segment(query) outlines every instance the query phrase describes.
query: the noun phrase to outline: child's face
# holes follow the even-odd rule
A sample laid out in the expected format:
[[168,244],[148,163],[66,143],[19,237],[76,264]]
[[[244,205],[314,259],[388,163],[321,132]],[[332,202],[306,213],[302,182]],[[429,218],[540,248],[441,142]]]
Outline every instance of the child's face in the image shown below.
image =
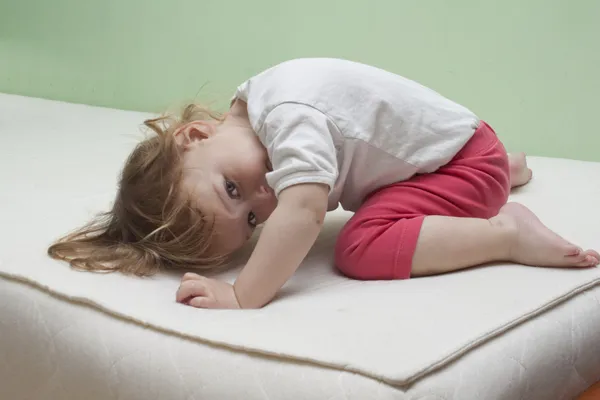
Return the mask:
[[266,221],[275,208],[277,201],[272,190],[267,184],[265,176],[269,169],[269,162],[266,150],[249,127],[230,124],[203,126],[207,122],[201,122],[197,133],[192,130],[182,133],[188,136],[188,142],[185,146],[183,187],[190,195],[195,206],[204,213],[215,218],[216,246],[218,250],[229,253],[241,247],[251,236],[256,226]]

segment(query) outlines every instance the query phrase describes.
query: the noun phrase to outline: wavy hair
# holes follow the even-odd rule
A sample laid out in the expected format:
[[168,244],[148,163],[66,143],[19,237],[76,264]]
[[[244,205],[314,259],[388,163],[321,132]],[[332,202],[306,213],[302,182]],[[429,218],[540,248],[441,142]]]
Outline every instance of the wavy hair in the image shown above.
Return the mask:
[[119,271],[126,274],[141,276],[153,275],[161,269],[190,268],[209,270],[223,264],[226,256],[214,252],[211,248],[212,222],[198,210],[192,207],[189,200],[180,188],[183,174],[182,163],[182,151],[176,142],[174,133],[178,128],[191,121],[212,119],[222,121],[221,116],[196,104],[186,106],[180,116],[166,115],[143,122],[153,135],[138,144],[127,159],[121,172],[116,197],[110,210],[99,215],[84,226],[59,239],[48,248],[48,255],[55,259],[67,261],[74,269],[101,272]]

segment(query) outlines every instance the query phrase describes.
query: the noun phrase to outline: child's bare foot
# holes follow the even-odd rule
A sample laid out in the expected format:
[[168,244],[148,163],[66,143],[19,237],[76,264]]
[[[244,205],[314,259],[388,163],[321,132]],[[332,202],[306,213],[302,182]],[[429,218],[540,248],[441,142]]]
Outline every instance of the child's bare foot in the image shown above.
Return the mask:
[[591,267],[599,264],[600,254],[592,249],[585,251],[556,234],[544,225],[530,209],[518,203],[508,203],[501,209],[499,214],[490,221],[512,229],[513,242],[510,248],[510,257],[512,261],[522,264],[544,267]]
[[527,162],[525,153],[520,152],[518,153],[512,153],[508,154],[509,161],[510,171],[511,188],[524,185],[530,181],[532,177],[532,170],[527,166]]

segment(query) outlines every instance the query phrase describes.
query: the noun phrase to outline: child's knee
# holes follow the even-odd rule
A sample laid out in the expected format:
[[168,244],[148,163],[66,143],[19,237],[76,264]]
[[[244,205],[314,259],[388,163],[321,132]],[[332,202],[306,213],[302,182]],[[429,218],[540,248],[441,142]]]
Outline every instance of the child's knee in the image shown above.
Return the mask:
[[338,241],[338,245],[336,245],[334,262],[337,269],[344,275],[349,278],[362,280],[367,279],[364,268],[361,268],[360,257],[357,256],[356,252],[354,252],[350,249],[339,244],[340,242]]
[[[334,260],[336,268],[347,277],[359,280],[382,280],[405,279],[409,278],[410,274],[410,265],[400,266],[396,265],[397,261],[392,255],[395,252],[385,251],[380,251],[377,244],[372,235],[363,228],[347,226],[343,229],[338,238],[335,247]],[[408,273],[397,274],[399,269],[408,271]]]
[[357,254],[352,252],[353,251],[336,250],[335,259],[335,266],[342,274],[351,279],[364,280],[371,280],[376,279],[363,262]]
[[334,253],[334,260],[336,268],[346,276],[355,279],[365,279],[365,268],[361,268],[361,257],[359,232],[352,227],[352,220],[341,231],[336,241]]

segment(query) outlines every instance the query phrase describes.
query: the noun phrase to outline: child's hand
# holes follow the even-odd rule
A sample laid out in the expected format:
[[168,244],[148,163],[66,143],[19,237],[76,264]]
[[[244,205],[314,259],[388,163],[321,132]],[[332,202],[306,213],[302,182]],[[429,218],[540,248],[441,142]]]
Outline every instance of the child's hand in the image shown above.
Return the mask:
[[228,283],[214,279],[207,278],[194,273],[186,273],[183,277],[179,288],[176,295],[177,302],[199,308],[222,309],[238,309],[240,308],[232,285]]

